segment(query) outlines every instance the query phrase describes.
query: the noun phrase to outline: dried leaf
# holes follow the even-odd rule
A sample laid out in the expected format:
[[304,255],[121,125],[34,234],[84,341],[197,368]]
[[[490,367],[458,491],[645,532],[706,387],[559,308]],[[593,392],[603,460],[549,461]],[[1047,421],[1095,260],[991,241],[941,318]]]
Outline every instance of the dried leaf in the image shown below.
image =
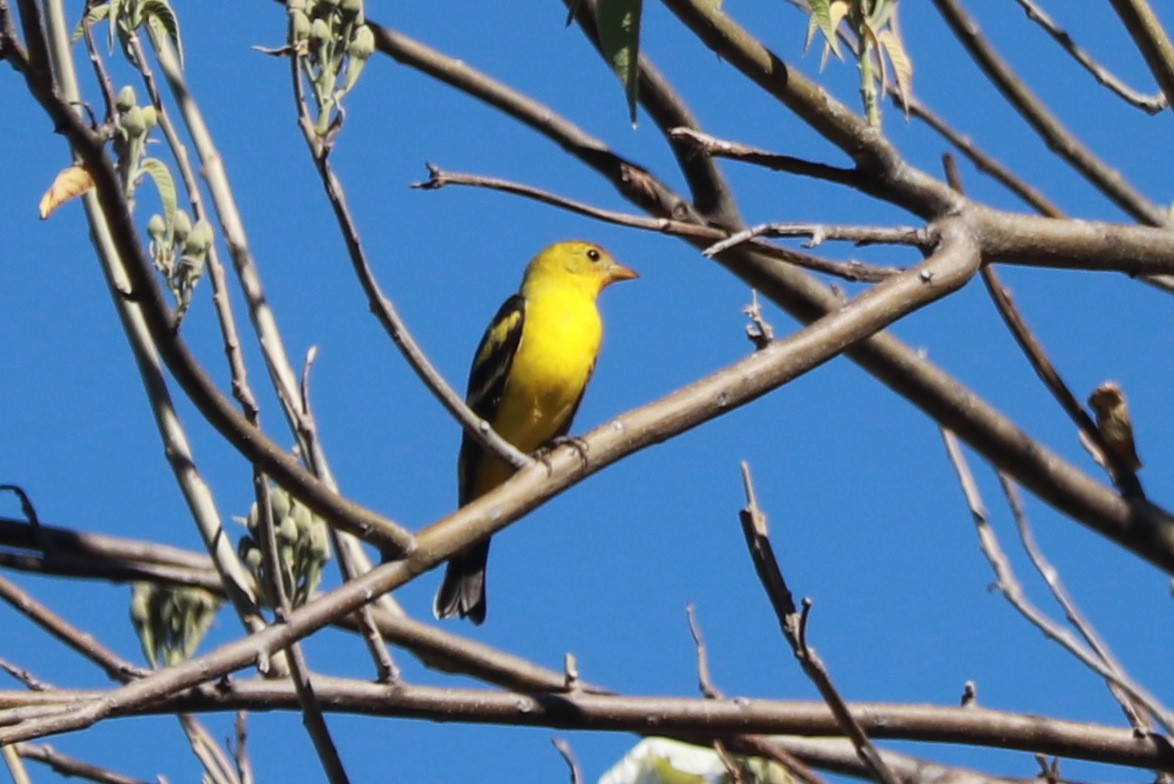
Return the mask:
[[42,220],[46,219],[60,206],[68,201],[85,193],[95,187],[91,176],[87,170],[80,166],[75,165],[62,170],[57,176],[54,182],[41,199],[39,206],[39,213]]

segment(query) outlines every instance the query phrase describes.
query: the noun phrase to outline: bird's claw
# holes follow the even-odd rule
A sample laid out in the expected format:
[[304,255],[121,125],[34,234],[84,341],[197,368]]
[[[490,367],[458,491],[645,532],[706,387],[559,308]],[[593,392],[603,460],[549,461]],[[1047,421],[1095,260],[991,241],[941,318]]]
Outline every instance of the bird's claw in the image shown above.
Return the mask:
[[534,454],[535,459],[540,460],[547,469],[548,477],[554,470],[549,456],[553,450],[561,446],[568,445],[575,449],[583,465],[587,466],[589,446],[583,439],[575,436],[558,436],[537,450]]

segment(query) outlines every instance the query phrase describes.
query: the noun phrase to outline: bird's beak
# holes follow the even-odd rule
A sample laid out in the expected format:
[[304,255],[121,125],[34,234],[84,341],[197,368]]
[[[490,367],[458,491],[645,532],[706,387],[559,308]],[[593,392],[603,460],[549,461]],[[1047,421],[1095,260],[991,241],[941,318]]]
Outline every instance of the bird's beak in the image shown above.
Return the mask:
[[639,277],[637,272],[618,263],[613,263],[608,270],[604,285],[606,286],[619,281],[635,279]]

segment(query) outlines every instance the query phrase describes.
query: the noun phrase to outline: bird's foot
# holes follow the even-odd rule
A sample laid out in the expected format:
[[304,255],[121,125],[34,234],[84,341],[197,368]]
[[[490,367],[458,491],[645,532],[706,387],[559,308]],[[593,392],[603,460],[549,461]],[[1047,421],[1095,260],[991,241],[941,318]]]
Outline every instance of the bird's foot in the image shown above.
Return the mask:
[[578,454],[582,465],[587,466],[589,446],[582,438],[574,436],[558,436],[534,452],[534,457],[542,462],[545,466],[549,476],[553,470],[549,455],[556,448],[566,445],[573,447]]

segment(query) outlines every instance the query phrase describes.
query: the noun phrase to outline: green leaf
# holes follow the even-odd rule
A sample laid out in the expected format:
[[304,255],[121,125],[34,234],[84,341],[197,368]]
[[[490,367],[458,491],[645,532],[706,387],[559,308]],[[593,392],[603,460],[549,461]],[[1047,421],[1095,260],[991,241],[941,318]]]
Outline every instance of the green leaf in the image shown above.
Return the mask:
[[176,48],[181,67],[184,60],[184,54],[178,19],[168,0],[144,0],[142,7],[143,16],[147,24],[147,29],[154,39],[158,35],[160,28],[167,34]]
[[164,219],[168,227],[172,227],[177,207],[177,192],[173,178],[166,164],[161,160],[149,157],[143,159],[140,165],[140,170],[152,179],[159,194],[163,209]]
[[83,36],[85,25],[88,24],[92,26],[101,21],[107,18],[110,12],[110,3],[103,4],[91,7],[87,14],[79,23],[70,39],[70,43],[74,44]]
[[896,12],[898,0],[878,0],[868,15],[867,21],[872,26],[874,30],[879,30],[887,25]]
[[811,12],[805,44],[805,48],[809,47],[817,30],[823,32],[826,48],[823,54],[825,60],[829,49],[839,59],[843,59],[836,32],[841,22],[848,15],[850,8],[849,3],[845,0],[811,0],[809,4]]
[[599,37],[605,56],[612,64],[624,87],[631,122],[635,125],[638,80],[639,76],[639,41],[642,0],[599,0],[596,13]]
[[110,0],[108,14],[110,21],[109,27],[108,42],[109,49],[112,53],[114,49],[115,29],[119,20],[125,0]]
[[904,104],[908,107],[908,101],[911,95],[911,87],[913,72],[913,64],[906,51],[898,33],[890,28],[880,32],[877,36],[877,42],[880,48],[887,56],[892,65],[898,90]]

